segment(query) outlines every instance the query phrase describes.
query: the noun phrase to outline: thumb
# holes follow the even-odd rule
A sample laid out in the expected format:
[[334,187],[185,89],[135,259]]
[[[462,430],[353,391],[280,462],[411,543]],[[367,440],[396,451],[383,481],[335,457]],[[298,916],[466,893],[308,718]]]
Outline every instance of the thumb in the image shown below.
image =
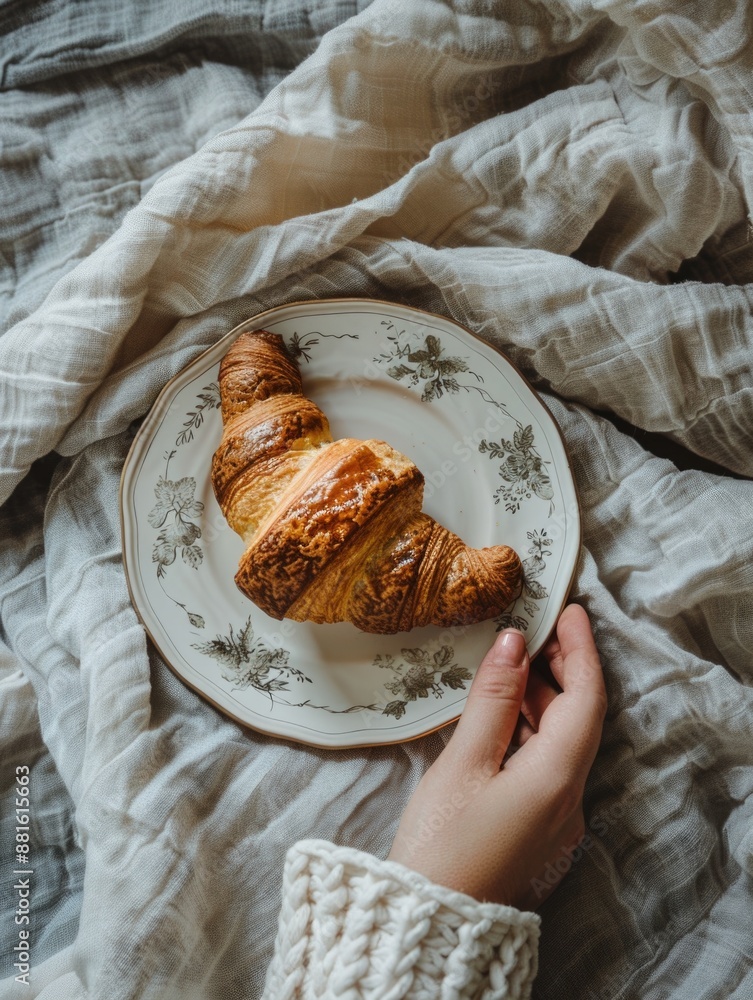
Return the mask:
[[500,634],[482,662],[472,683],[466,705],[447,749],[461,756],[465,767],[494,772],[498,771],[512,739],[519,716],[528,678],[529,660],[524,637],[517,629],[507,629]]

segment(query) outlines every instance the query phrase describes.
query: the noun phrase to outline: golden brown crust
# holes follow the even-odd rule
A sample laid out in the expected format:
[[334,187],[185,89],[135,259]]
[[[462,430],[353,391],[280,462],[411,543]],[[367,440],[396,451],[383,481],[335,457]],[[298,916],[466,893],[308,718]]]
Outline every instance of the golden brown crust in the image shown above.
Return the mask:
[[252,404],[277,394],[302,395],[302,383],[299,369],[285,351],[282,336],[264,331],[256,331],[239,336],[221,362],[219,376],[223,422],[247,409]]
[[[522,573],[520,561],[515,551],[504,545],[477,550],[466,547],[461,543],[435,605],[432,618],[434,623],[441,626],[463,625],[469,624],[495,616],[510,603],[510,580],[520,580]],[[521,592],[518,587],[515,597]]]
[[412,470],[399,476],[383,468],[378,457],[365,443],[344,439],[326,449],[322,449],[307,470],[306,488],[287,500],[247,549],[241,561],[236,580],[239,587],[272,618],[282,618],[301,593],[311,584],[327,563],[354,540],[359,531],[387,505],[399,500],[402,488]]
[[476,550],[422,512],[423,476],[411,461],[382,441],[332,440],[325,415],[302,394],[300,375],[278,335],[258,331],[240,335],[221,362],[220,377],[224,434],[212,462],[212,480],[217,500],[230,524],[247,542],[235,579],[238,587],[270,617],[323,622],[350,621],[364,631],[388,634],[427,624],[446,626],[473,624],[501,613],[521,592],[522,566],[516,553],[506,545]]
[[216,498],[221,508],[225,511],[227,493],[236,478],[255,476],[254,463],[287,452],[299,442],[331,440],[327,418],[313,402],[304,397],[285,394],[263,399],[245,411],[241,411],[227,421],[223,438],[213,457],[211,476]]
[[[419,565],[423,557],[423,550],[413,529],[416,522],[411,521],[411,530],[407,531],[403,527],[407,511],[414,510],[419,518],[423,489],[423,478],[413,465],[410,480],[403,479],[397,502],[384,505],[343,551],[331,560],[288,612],[286,616],[301,621],[309,620],[319,622],[350,621],[363,631],[384,634],[411,628],[410,609]],[[389,544],[391,573],[384,573],[384,550]],[[344,588],[343,581],[350,581],[350,586]]]
[[407,630],[426,623],[416,616],[416,600],[420,592],[420,580],[430,542],[436,523],[425,515],[419,514],[394,540],[389,547],[391,571],[387,576],[384,571],[382,550],[375,548],[365,566],[363,574],[354,587],[350,620],[363,631],[383,634]]

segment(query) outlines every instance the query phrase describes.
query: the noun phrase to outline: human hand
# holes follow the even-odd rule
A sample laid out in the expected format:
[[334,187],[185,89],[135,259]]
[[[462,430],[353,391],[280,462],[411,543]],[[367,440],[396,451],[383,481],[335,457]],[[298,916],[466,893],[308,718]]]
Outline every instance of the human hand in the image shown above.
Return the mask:
[[[446,748],[421,779],[402,816],[389,857],[439,883],[484,901],[509,904],[521,909],[534,909],[552,890],[544,880],[547,865],[571,854],[586,832],[582,804],[585,781],[597,751],[606,710],[606,696],[600,662],[585,609],[575,604],[566,606],[543,653],[559,692],[536,670],[530,670],[523,634],[512,628],[501,633],[482,662],[472,684],[464,711]],[[521,748],[502,763],[507,751],[516,736]]]

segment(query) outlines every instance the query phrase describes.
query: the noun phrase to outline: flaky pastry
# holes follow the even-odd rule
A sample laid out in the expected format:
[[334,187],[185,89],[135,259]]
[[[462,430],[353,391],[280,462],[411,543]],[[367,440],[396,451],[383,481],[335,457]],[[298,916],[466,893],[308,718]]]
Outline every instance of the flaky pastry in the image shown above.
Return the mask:
[[521,592],[522,568],[518,555],[506,545],[474,549],[422,511],[424,476],[410,459],[380,440],[332,439],[327,417],[303,392],[300,372],[279,335],[260,330],[241,334],[223,358],[219,376],[224,434],[212,461],[212,486],[225,518],[247,545],[234,580],[242,592],[271,618],[322,623],[349,621],[365,632],[389,634],[430,624],[443,627],[472,624],[499,615]]

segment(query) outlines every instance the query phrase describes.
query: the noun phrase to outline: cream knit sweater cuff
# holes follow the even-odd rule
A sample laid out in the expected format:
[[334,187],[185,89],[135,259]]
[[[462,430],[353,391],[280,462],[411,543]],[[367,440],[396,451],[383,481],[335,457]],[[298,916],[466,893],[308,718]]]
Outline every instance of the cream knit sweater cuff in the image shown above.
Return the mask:
[[442,887],[396,862],[382,861],[367,853],[321,840],[301,840],[288,851],[284,868],[282,905],[274,956],[268,971],[263,1000],[334,998],[356,1000],[522,1000],[529,997],[536,972],[540,917],[507,906],[480,902],[464,894]]

